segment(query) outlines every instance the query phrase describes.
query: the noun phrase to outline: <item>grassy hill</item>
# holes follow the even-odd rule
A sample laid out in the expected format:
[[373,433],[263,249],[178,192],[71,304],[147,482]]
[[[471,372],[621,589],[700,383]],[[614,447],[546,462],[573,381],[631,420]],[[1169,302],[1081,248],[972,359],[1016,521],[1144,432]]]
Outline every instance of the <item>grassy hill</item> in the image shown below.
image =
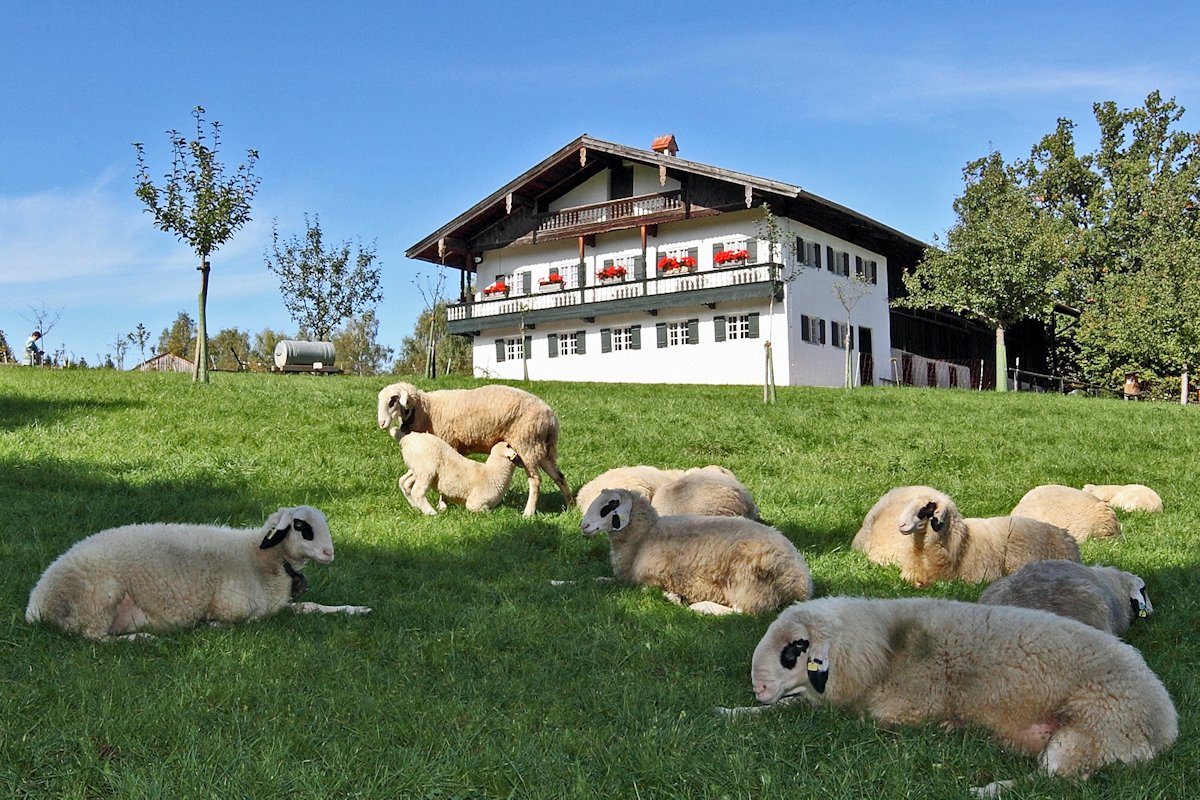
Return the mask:
[[[185,376],[0,369],[0,796],[84,798],[235,797],[526,797],[551,798],[966,797],[967,787],[1030,772],[1032,761],[1005,754],[981,730],[882,729],[843,713],[797,709],[732,723],[714,717],[712,706],[750,704],[750,654],[773,616],[705,618],[666,603],[655,591],[593,583],[609,572],[607,540],[586,541],[548,478],[537,518],[521,518],[526,481],[519,475],[496,513],[477,517],[459,509],[428,519],[411,510],[394,485],[403,468],[397,444],[374,426],[374,399],[385,379],[217,374],[209,387],[194,387]],[[1063,397],[897,389],[780,389],[778,404],[765,408],[755,388],[532,383],[528,388],[550,402],[562,419],[561,465],[573,487],[612,466],[639,463],[684,467],[718,462],[734,470],[756,495],[764,518],[784,531],[809,559],[819,594],[920,595],[848,546],[869,506],[895,484],[929,483],[949,492],[969,516],[1004,514],[1033,485],[1142,482],[1159,489],[1167,508],[1161,515],[1122,515],[1126,533],[1115,541],[1084,544],[1084,561],[1111,564],[1143,575],[1158,613],[1128,637],[1164,681],[1181,714],[1181,739],[1161,760],[1138,768],[1109,767],[1082,786],[1044,779],[1023,783],[1011,796],[1125,798],[1190,796],[1197,762],[1200,595],[1200,505],[1193,472],[1200,441],[1196,408]],[[310,601],[373,605],[368,618],[279,616],[246,626],[183,632],[148,643],[92,644],[24,623],[24,605],[40,572],[77,538],[104,528],[141,521],[195,521],[257,527],[276,506],[312,503],[328,514],[338,554],[333,565],[309,565]],[[926,594],[974,600],[981,587],[941,583]],[[556,589],[550,578],[579,580]]]

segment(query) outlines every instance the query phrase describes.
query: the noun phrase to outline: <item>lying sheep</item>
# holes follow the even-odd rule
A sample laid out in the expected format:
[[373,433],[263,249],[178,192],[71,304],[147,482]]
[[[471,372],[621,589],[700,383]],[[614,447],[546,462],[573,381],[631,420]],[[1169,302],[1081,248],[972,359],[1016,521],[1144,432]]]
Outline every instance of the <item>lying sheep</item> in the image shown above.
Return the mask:
[[[1177,714],[1168,693],[1134,648],[1084,624],[1041,611],[930,599],[873,600],[832,596],[796,605],[786,610],[771,625],[753,653],[752,685],[758,701],[768,704],[799,695],[814,705],[846,706],[885,724],[913,725],[938,720],[949,725],[973,724],[990,729],[1008,749],[1037,757],[1046,774],[1086,777],[1096,769],[1114,762],[1131,763],[1150,760],[1172,745],[1178,733]],[[991,795],[1006,781],[975,791]]]
[[1105,538],[1118,535],[1121,531],[1121,525],[1112,509],[1102,500],[1084,491],[1061,485],[1043,485],[1035,488],[1026,493],[1011,513],[1015,516],[1023,516],[1042,521],[1065,529],[1078,541],[1094,538]]
[[900,558],[901,577],[919,587],[924,587],[937,580],[990,581],[1012,572],[1030,562],[1050,558],[1080,561],[1078,545],[1066,531],[1049,524],[1022,517],[963,518],[952,500],[942,492],[924,486],[925,491],[912,494],[897,516],[897,530],[911,541],[911,549]]
[[438,437],[424,433],[410,433],[400,438],[403,457],[409,469],[399,480],[400,489],[413,507],[428,515],[437,515],[425,494],[433,487],[440,495],[438,509],[445,510],[447,501],[465,505],[468,511],[478,512],[492,509],[500,503],[509,485],[515,467],[521,465],[516,451],[506,442],[502,441],[493,446],[486,462],[481,463],[461,455]]
[[749,491],[728,469],[715,465],[706,467],[690,469],[681,477],[663,486],[652,496],[651,503],[660,516],[687,515],[745,517],[749,519],[759,519],[758,509]]
[[915,499],[923,498],[938,491],[932,487],[920,485],[894,488],[882,496],[869,511],[852,541],[852,548],[865,552],[870,561],[882,565],[901,564],[912,559],[913,542],[900,532],[900,513]]
[[1146,593],[1144,580],[1134,574],[1103,566],[1087,566],[1074,562],[1054,559],[1029,563],[1013,574],[996,581],[986,588],[978,600],[981,604],[1011,606],[1039,609],[1074,619],[1098,629],[1119,636],[1126,632],[1133,618],[1144,618],[1154,611]]
[[603,489],[623,489],[640,494],[649,501],[653,500],[655,494],[661,487],[684,476],[685,471],[677,469],[666,470],[651,466],[639,465],[611,469],[599,475],[579,489],[576,496],[580,510],[586,511]]
[[524,514],[527,518],[535,513],[540,489],[540,470],[544,470],[558,484],[568,508],[574,501],[571,491],[557,464],[558,418],[546,403],[528,392],[502,385],[489,385],[467,390],[441,390],[425,392],[407,383],[393,383],[378,393],[377,424],[398,439],[409,432],[427,432],[439,437],[461,454],[486,453],[500,441],[507,441],[519,455],[529,476],[529,492]]
[[[70,633],[98,640],[114,637],[135,638],[142,631],[163,632],[194,626],[202,622],[236,622],[269,616],[289,605],[288,601],[308,587],[301,570],[309,558],[326,565],[335,558],[325,515],[313,507],[279,508],[260,529],[245,529],[185,524],[137,524],[101,531],[76,543],[49,566],[32,590],[26,613],[27,622],[47,621]],[[307,602],[290,604],[295,612],[365,614],[372,609],[360,606],[327,606]]]
[[629,585],[646,585],[662,589],[667,598],[701,613],[724,614],[733,612],[756,613],[777,608],[782,604],[812,596],[812,580],[804,558],[781,532],[760,523],[736,517],[659,516],[650,503],[633,491],[605,489],[582,516],[581,529],[589,538],[602,530],[609,535],[614,578]]
[[1092,495],[1108,503],[1110,507],[1120,508],[1126,511],[1141,511],[1151,513],[1161,512],[1163,508],[1163,502],[1157,492],[1147,486],[1140,484],[1116,485],[1098,485],[1088,484],[1082,487],[1082,491]]

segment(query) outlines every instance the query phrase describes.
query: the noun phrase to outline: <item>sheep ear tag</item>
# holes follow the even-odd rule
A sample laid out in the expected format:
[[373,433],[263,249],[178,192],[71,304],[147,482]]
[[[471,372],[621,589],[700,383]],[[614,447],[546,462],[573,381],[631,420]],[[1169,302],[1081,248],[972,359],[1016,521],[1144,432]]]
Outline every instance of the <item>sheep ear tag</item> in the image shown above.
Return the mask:
[[821,644],[811,650],[807,663],[807,674],[809,682],[817,693],[824,693],[829,675],[829,644]]

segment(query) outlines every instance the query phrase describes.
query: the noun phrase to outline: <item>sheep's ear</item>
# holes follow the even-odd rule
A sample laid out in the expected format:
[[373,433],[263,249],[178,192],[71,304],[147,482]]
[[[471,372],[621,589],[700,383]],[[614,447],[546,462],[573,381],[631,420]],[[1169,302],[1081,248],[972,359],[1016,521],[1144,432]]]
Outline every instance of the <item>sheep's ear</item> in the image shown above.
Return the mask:
[[1144,582],[1139,587],[1135,588],[1130,594],[1130,603],[1133,616],[1139,618],[1146,618],[1154,611],[1146,592]]
[[267,549],[277,545],[284,540],[292,528],[294,510],[289,508],[280,508],[268,521],[268,526],[269,531],[260,544],[260,549]]
[[810,643],[807,639],[800,638],[790,642],[781,650],[780,657],[780,663],[786,669],[790,670],[794,669],[799,659],[799,656],[807,651]]
[[827,684],[830,669],[829,658],[830,644],[826,641],[822,641],[810,647],[807,663],[807,673],[809,682],[817,693],[823,694]]
[[407,391],[402,390],[393,394],[389,400],[389,408],[398,408],[407,409],[409,405],[409,395]]

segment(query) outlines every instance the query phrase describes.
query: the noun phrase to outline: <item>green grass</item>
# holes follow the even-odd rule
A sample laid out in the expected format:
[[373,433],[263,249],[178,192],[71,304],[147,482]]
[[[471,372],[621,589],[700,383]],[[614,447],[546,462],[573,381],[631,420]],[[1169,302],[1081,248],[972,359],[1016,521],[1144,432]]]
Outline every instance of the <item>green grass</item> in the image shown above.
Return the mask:
[[[548,478],[537,518],[521,518],[526,482],[518,475],[501,509],[482,517],[457,509],[434,519],[415,514],[394,487],[402,468],[398,446],[374,426],[374,396],[386,379],[217,374],[209,387],[193,387],[184,376],[0,368],[0,798],[285,797],[758,798],[965,797],[968,786],[1029,772],[1034,762],[1002,752],[982,730],[885,729],[842,712],[798,709],[732,723],[713,717],[712,706],[749,704],[750,653],[774,615],[712,619],[669,605],[653,591],[593,583],[608,572],[606,540],[586,541]],[[1158,613],[1129,636],[1165,682],[1181,714],[1181,740],[1157,762],[1136,768],[1108,767],[1082,786],[1043,778],[1023,783],[1011,797],[1188,797],[1198,762],[1196,629],[1200,626],[1200,503],[1193,480],[1200,430],[1196,408],[1060,397],[894,389],[780,389],[778,404],[765,408],[755,388],[542,384],[528,387],[555,407],[562,421],[561,465],[573,486],[620,464],[728,465],[751,487],[766,519],[786,532],[808,558],[820,595],[908,596],[920,593],[848,548],[850,539],[877,496],[897,484],[930,483],[950,493],[969,515],[1003,514],[1034,484],[1146,482],[1160,491],[1167,507],[1161,515],[1122,515],[1126,533],[1115,541],[1084,544],[1084,557],[1143,574]],[[148,643],[93,644],[23,622],[28,592],[44,567],[75,540],[99,529],[139,521],[196,521],[258,526],[277,505],[317,505],[329,515],[338,557],[329,568],[310,564],[311,601],[373,605],[368,618],[281,615],[242,627],[187,631]],[[928,594],[974,600],[978,586],[940,583]],[[555,589],[550,578],[575,579],[580,583]]]

